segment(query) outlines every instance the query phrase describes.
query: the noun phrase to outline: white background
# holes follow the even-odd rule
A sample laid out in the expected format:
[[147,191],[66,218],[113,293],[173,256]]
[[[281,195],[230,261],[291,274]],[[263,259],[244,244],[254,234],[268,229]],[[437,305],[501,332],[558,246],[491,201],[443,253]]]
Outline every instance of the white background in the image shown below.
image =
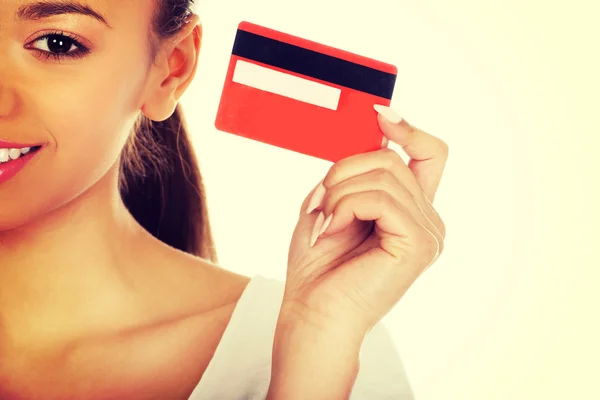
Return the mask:
[[237,24],[246,20],[398,65],[399,74],[392,106],[410,122],[445,140],[450,146],[450,158],[435,203],[447,226],[446,250],[385,320],[395,339],[418,399],[496,400],[505,399],[600,399],[596,383],[600,371],[598,271],[599,206],[598,171],[600,84],[598,9],[597,1],[485,0],[354,1],[346,0],[202,0],[197,10],[204,24],[204,42],[198,74],[183,102],[208,192],[214,234],[222,266],[240,273],[284,279],[289,242],[303,198],[328,170],[330,163],[217,131],[213,125]]

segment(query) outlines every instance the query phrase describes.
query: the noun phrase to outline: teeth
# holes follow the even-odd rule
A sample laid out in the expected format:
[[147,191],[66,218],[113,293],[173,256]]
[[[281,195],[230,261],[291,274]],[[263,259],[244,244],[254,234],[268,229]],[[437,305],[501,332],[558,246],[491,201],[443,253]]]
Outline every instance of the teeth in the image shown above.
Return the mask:
[[9,149],[5,148],[1,148],[0,151],[0,163],[8,162],[9,161],[18,159],[21,155],[27,154],[31,149],[30,147],[20,149],[14,148]]
[[20,149],[10,149],[9,152],[9,156],[13,161],[21,156],[21,152]]

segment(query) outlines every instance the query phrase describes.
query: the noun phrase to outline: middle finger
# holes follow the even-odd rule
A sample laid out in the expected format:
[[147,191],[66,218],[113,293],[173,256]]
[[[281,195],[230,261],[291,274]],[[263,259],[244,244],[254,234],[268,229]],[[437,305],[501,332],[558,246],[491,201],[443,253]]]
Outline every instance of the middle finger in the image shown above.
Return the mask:
[[434,225],[440,234],[442,238],[445,238],[445,227],[441,218],[430,202],[427,200],[423,191],[412,172],[398,153],[393,150],[386,148],[370,152],[363,153],[348,157],[339,161],[331,167],[322,183],[325,192],[339,183],[355,176],[373,171],[379,169],[385,169],[390,171],[397,179],[413,196],[415,201],[423,211],[427,217]]

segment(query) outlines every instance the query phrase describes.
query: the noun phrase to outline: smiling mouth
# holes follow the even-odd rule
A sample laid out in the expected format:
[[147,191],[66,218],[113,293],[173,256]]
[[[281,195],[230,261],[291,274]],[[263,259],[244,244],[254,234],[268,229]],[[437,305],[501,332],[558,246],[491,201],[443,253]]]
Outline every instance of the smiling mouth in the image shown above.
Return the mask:
[[22,157],[28,154],[34,153],[39,150],[42,146],[32,146],[34,147],[16,148],[0,148],[0,166],[11,162],[17,160]]

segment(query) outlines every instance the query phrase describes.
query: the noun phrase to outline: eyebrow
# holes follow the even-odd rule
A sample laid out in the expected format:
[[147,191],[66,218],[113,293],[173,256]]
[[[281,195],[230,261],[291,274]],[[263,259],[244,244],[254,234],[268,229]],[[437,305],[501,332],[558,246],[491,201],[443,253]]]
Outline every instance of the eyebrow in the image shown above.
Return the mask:
[[17,13],[17,18],[23,20],[37,20],[57,15],[70,14],[79,14],[91,17],[101,22],[108,27],[112,28],[103,16],[88,6],[75,1],[69,0],[71,1],[40,1],[20,7]]

